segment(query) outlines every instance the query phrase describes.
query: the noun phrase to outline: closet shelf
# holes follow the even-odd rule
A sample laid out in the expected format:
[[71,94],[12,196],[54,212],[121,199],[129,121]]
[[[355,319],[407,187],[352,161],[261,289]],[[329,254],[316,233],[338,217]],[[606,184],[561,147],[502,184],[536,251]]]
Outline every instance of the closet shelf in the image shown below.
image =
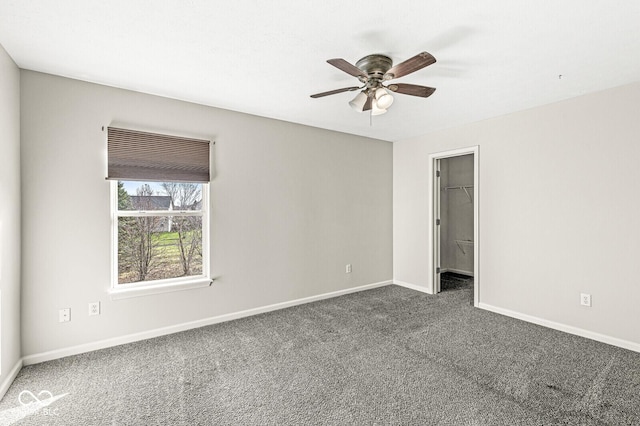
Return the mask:
[[463,246],[465,245],[469,245],[473,246],[474,242],[470,240],[454,240],[458,247],[462,252],[465,256],[466,254],[466,253]]
[[441,189],[445,191],[452,190],[464,190],[464,191],[471,202],[473,202],[473,200],[468,190],[474,187],[474,185],[465,185],[461,186],[454,186],[444,187]]

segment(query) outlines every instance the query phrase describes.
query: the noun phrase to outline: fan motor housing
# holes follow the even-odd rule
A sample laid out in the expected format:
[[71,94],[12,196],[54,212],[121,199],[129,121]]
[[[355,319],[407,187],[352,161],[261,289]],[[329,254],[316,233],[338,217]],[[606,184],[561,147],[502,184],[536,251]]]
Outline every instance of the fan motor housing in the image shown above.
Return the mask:
[[372,54],[362,58],[356,63],[356,67],[360,69],[366,73],[370,78],[382,79],[386,73],[393,65],[392,59],[385,55],[379,54]]

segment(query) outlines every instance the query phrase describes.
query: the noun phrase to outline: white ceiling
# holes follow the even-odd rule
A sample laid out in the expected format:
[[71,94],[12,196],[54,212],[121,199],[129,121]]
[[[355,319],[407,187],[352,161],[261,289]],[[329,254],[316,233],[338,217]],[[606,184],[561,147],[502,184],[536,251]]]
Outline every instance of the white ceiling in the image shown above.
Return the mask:
[[[205,0],[64,0],[0,0],[0,42],[19,67],[338,131],[395,141],[640,80],[640,0],[583,0],[493,1],[450,0],[446,1],[409,0],[353,2],[342,0],[217,1]],[[371,53],[385,53],[398,63],[422,51],[431,52],[439,62],[395,81],[437,87],[435,94],[426,99],[398,94],[387,114],[374,117],[353,111],[348,104],[356,92],[349,92],[312,100],[310,94],[359,84],[357,79],[324,62],[330,58],[343,58],[352,63]]]

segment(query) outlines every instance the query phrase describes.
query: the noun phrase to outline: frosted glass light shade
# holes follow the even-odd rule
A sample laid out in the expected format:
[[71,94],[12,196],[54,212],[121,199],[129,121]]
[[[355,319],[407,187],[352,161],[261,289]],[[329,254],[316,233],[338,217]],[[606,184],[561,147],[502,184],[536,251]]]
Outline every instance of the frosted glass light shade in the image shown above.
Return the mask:
[[359,112],[363,112],[363,109],[366,102],[368,98],[367,94],[363,91],[358,94],[353,100],[349,102],[350,106],[355,110]]
[[381,87],[376,90],[375,95],[376,102],[379,108],[383,109],[387,109],[393,103],[394,99],[391,95],[386,89]]
[[376,101],[375,100],[372,104],[371,115],[373,115],[373,116],[385,114],[387,111],[387,109],[381,108],[378,105]]

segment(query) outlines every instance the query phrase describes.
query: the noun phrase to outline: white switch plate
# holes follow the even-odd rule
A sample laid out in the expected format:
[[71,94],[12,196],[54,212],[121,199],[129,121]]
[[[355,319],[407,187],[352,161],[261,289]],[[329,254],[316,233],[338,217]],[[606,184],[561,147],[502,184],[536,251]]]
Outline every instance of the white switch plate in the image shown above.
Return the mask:
[[59,322],[69,322],[70,320],[70,308],[67,308],[59,310]]
[[91,302],[90,304],[89,302],[88,312],[89,316],[100,315],[100,302]]
[[589,294],[581,293],[580,297],[580,301],[581,305],[591,307],[591,294]]
[[347,264],[346,267],[346,273],[351,273],[352,271],[352,266],[351,264]]

